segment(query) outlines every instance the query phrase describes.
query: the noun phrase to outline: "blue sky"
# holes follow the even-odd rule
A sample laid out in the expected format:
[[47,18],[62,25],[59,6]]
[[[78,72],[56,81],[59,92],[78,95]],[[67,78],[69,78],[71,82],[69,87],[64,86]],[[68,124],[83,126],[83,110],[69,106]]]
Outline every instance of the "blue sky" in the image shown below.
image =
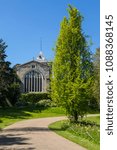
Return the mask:
[[9,60],[12,64],[12,66],[18,63],[22,64],[28,61],[31,61],[32,59],[37,57],[40,51],[40,37],[42,40],[42,50],[47,60],[52,60],[54,56],[52,49],[55,45],[59,31],[60,27],[60,23],[62,20],[64,16],[68,16],[68,14],[67,10],[68,4],[70,4],[74,6],[80,11],[84,18],[83,25],[83,30],[85,34],[90,36],[92,40],[93,44],[90,49],[94,52],[97,47],[99,47],[100,43],[100,7],[99,0],[0,0],[0,38],[1,38],[5,41],[8,46],[9,47],[5,50],[8,56],[7,60]]

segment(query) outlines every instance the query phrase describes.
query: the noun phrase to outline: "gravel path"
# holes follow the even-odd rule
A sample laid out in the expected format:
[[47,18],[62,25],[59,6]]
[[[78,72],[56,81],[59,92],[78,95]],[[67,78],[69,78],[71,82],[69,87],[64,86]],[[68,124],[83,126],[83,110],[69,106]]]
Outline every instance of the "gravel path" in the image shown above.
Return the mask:
[[51,117],[53,118],[49,118],[33,119],[29,120],[21,121],[9,126],[6,128],[1,132],[0,133],[0,150],[86,150],[86,149],[60,136],[53,132],[48,129],[48,125],[54,122],[65,119],[65,117]]

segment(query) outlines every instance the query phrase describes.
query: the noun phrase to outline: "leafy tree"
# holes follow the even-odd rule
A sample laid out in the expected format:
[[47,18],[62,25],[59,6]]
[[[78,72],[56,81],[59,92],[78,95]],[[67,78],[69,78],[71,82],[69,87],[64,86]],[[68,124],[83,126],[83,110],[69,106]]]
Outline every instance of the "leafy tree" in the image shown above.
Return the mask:
[[5,55],[5,50],[7,46],[3,41],[4,40],[0,39],[0,101],[1,105],[5,105],[5,90],[6,92],[8,85],[9,87],[9,81],[8,76],[9,78],[9,74],[11,70],[9,67],[10,63],[9,62],[5,62],[6,54]]
[[7,46],[3,40],[1,38],[0,41],[0,105],[3,106],[7,106],[5,105],[12,106],[12,104],[7,96],[9,92],[12,94],[12,92],[15,92],[13,91],[9,91],[11,85],[15,82],[19,82],[19,81],[16,74],[12,68],[10,67],[10,63],[9,61],[5,61],[5,58],[8,56],[4,53],[7,51],[5,51],[7,47]]
[[13,82],[8,88],[7,97],[13,106],[14,105],[15,105],[18,100],[19,100],[21,92],[20,94],[20,88],[21,88],[19,83]]
[[93,94],[99,106],[100,102],[100,48],[97,48],[95,53],[93,57],[93,61],[94,73],[94,80],[92,88]]
[[70,5],[68,10],[69,14],[69,18],[64,17],[64,18],[61,24],[61,28],[60,31],[56,45],[55,52],[55,56],[52,68],[51,86],[52,94],[52,99],[58,103],[59,104],[65,107],[68,114],[68,115],[72,117],[74,121],[77,121],[79,116],[83,116],[88,110],[88,105],[89,99],[91,94],[89,89],[91,82],[92,78],[91,76],[92,72],[92,68],[91,55],[89,49],[89,47],[87,41],[87,37],[83,34],[82,30],[81,25],[83,18],[78,10]]

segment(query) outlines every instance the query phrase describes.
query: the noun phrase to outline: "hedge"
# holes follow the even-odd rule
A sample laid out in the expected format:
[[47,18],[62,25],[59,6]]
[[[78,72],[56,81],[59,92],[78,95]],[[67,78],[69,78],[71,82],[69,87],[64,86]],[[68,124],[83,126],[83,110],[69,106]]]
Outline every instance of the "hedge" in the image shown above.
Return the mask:
[[41,100],[46,100],[50,99],[49,94],[50,93],[23,93],[22,95],[21,93],[20,101],[23,102],[29,103],[27,102],[32,103],[37,103]]

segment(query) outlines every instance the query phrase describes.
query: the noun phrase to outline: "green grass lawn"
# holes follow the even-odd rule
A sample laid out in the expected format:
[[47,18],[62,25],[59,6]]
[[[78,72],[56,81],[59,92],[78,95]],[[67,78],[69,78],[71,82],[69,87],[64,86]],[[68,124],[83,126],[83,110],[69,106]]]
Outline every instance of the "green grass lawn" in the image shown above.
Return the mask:
[[97,116],[93,117],[88,117],[83,120],[85,120],[94,122],[99,125],[100,125],[100,116]]
[[[84,147],[88,149],[89,150],[99,150],[100,148],[100,132],[99,123],[100,117],[98,116],[94,117],[88,117],[84,119],[82,119],[84,120],[80,122],[82,123],[71,123],[67,120],[60,121],[53,123],[50,125],[49,126],[50,129],[54,131],[58,134],[78,144],[79,144]],[[89,123],[93,122],[97,123],[94,125],[89,124],[91,125],[89,125],[84,123],[88,123],[89,121]]]
[[44,110],[40,111],[41,110],[37,107],[31,107],[19,108],[15,107],[13,108],[3,108],[5,109],[0,108],[0,128],[3,128],[18,121],[25,119],[41,118],[47,117],[51,117],[64,116],[65,114],[65,110],[63,108],[59,107],[50,107]]

